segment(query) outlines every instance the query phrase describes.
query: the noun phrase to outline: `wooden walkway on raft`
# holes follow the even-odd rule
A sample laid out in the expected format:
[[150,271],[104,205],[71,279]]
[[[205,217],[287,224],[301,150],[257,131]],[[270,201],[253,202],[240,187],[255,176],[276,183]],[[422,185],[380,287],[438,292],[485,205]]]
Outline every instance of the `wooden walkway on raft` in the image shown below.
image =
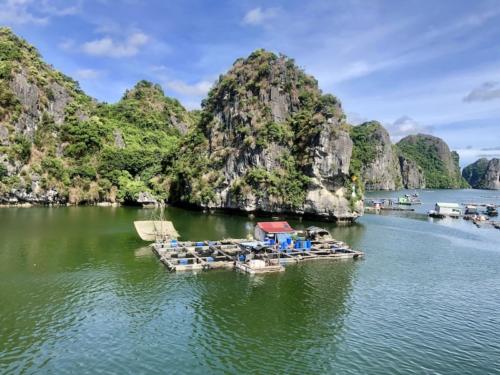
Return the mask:
[[246,239],[230,239],[221,241],[183,242],[172,241],[160,242],[155,242],[152,246],[154,252],[168,269],[172,271],[189,271],[218,269],[222,268],[229,269],[237,269],[252,273],[283,271],[282,264],[297,263],[309,260],[327,260],[356,259],[364,256],[363,252],[351,249],[344,243],[333,239],[312,241],[310,249],[288,249],[280,250],[272,246],[262,246],[258,251],[256,257],[266,260],[267,266],[258,270],[252,269],[244,262],[239,259],[240,255],[246,251],[241,245],[254,241]]

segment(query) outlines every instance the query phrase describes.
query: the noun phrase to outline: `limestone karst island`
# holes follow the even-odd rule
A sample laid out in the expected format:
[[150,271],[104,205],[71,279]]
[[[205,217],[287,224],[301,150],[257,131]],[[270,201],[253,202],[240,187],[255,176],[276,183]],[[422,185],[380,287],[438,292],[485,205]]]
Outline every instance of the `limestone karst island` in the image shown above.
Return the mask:
[[500,279],[500,57],[492,47],[500,37],[500,11],[488,0],[404,3],[388,0],[336,4],[321,0],[230,3],[225,1],[170,4],[157,0],[139,2],[5,0],[0,5],[0,373],[105,373],[109,374],[166,373],[241,374],[496,373],[500,356],[498,287]]

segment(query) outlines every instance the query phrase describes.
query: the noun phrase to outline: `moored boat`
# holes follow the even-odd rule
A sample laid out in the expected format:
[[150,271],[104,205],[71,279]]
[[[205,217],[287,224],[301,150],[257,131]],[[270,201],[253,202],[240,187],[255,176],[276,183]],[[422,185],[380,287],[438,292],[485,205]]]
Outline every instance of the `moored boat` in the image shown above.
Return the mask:
[[441,218],[448,217],[457,218],[461,216],[461,207],[458,203],[454,203],[436,202],[434,210],[428,211],[428,216],[435,218]]
[[489,204],[487,205],[486,206],[486,210],[485,212],[487,216],[493,217],[498,216],[498,212],[495,205]]

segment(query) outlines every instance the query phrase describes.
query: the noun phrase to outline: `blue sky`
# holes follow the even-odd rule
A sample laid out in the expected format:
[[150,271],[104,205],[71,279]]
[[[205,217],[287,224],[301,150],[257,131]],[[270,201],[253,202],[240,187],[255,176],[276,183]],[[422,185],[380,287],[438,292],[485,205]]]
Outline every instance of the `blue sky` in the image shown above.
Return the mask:
[[317,78],[322,90],[339,96],[350,120],[355,123],[369,119],[379,120],[387,127],[395,140],[409,133],[423,132],[442,137],[460,153],[462,166],[480,156],[500,157],[500,1],[460,1],[432,0],[380,1],[374,0],[244,1],[76,0],[0,0],[0,24],[9,26],[39,49],[46,61],[78,80],[88,94],[104,101],[114,102],[141,78],[161,83],[167,95],[177,97],[187,108],[196,108],[218,75],[225,72],[237,58],[246,56],[259,47],[292,56],[299,65]]

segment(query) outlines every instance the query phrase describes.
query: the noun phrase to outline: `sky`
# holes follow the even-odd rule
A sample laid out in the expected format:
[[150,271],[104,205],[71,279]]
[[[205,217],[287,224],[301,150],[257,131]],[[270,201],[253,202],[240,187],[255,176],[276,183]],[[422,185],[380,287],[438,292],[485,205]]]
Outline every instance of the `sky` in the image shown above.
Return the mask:
[[426,133],[441,137],[460,154],[462,167],[480,157],[500,157],[500,0],[405,0],[381,1],[377,0],[239,1],[192,0],[176,1],[148,0],[0,0],[0,24],[8,26],[39,49],[45,61],[77,80],[88,94],[102,101],[115,102],[139,80],[145,79],[161,84],[166,94],[177,98],[189,109],[197,108],[218,76],[228,70],[237,58],[247,56],[256,49],[263,48],[292,57],[301,68],[316,77],[323,92],[335,94],[341,101],[350,122],[355,124],[374,119],[385,125],[395,142],[409,133]]

